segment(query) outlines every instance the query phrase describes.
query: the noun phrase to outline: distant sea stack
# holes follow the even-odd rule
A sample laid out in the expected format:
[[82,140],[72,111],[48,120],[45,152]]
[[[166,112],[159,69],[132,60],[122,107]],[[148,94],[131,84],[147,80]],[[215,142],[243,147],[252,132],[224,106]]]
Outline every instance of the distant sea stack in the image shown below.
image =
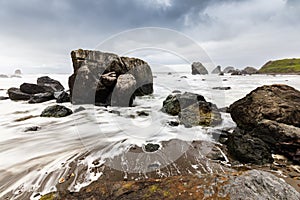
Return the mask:
[[257,74],[258,72],[258,70],[256,68],[252,67],[246,67],[240,72],[243,74],[249,74],[249,75],[253,74]]
[[196,74],[204,75],[208,74],[208,72],[206,68],[204,67],[202,63],[198,62],[193,62],[192,65],[192,75],[198,75]]
[[221,74],[222,73],[221,68],[221,66],[217,66],[214,70],[213,69],[211,73],[214,74]]
[[259,71],[259,73],[264,74],[300,74],[300,59],[298,58],[294,58],[292,59],[284,59],[280,60],[272,61],[267,62]]
[[223,71],[223,73],[231,73],[236,69],[234,67],[230,66],[226,67]]
[[14,73],[14,75],[22,75],[22,73],[20,69],[16,69]]
[[[94,104],[102,106],[131,106],[135,96],[139,96],[148,95],[153,93],[153,78],[150,66],[144,61],[136,58],[120,57],[118,55],[110,53],[106,53],[98,51],[84,50],[80,49],[71,52],[71,56],[73,64],[74,72],[69,78],[69,85],[71,96],[71,100],[73,104]],[[125,74],[131,75],[133,76],[120,76]],[[114,94],[119,91],[123,91],[119,94]]]

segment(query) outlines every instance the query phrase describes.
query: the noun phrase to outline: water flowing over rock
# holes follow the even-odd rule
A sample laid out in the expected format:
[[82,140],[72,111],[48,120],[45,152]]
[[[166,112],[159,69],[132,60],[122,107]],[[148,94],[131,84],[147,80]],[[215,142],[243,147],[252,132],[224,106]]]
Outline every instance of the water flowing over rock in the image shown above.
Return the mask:
[[199,62],[196,62],[192,63],[192,74],[195,75],[197,74],[204,75],[208,74],[208,72],[206,68],[202,65],[203,64]]
[[206,102],[205,98],[202,95],[186,92],[182,94],[169,95],[163,103],[162,111],[174,116],[178,115],[179,119],[181,123],[188,127],[200,125],[207,126],[213,126],[221,123],[222,119],[221,120],[221,115],[216,106],[210,102]]
[[[97,51],[92,51],[79,49],[71,52],[71,55],[73,63],[74,72],[69,79],[69,84],[72,102],[75,104],[88,104],[107,105],[111,105],[111,97],[117,82],[118,76],[125,74],[131,74],[134,78],[136,82],[135,87],[136,87],[132,95],[142,96],[151,94],[153,91],[153,78],[150,66],[142,60],[135,58],[120,57],[114,54]],[[130,101],[126,103],[130,106]],[[124,83],[123,79],[122,83]]]
[[[242,134],[251,136],[253,138],[257,138],[264,142],[273,152],[283,154],[295,162],[300,162],[300,92],[292,87],[285,85],[272,85],[268,86],[263,86],[256,89],[251,92],[243,98],[237,101],[230,106],[229,110],[233,120],[235,121],[238,127],[242,130]],[[237,146],[243,146],[241,143]],[[247,140],[250,142],[253,140]]]
[[55,105],[53,106],[49,106],[45,109],[44,110],[41,114],[40,116],[43,117],[53,117],[57,118],[61,117],[65,117],[72,114],[74,112],[68,108],[64,106],[59,105]]

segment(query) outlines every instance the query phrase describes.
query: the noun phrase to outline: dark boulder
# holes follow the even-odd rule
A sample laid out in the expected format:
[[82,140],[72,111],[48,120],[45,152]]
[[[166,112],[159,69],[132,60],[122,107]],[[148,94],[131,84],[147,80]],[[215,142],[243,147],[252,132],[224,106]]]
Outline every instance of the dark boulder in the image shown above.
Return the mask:
[[16,88],[11,88],[9,89],[8,90],[8,94],[10,99],[13,100],[28,100],[30,99],[32,95],[22,92],[20,89]]
[[79,49],[71,52],[71,55],[73,63],[74,72],[69,79],[69,83],[71,98],[73,104],[88,104],[107,105],[111,105],[111,97],[117,83],[118,77],[125,74],[131,74],[136,81],[134,95],[139,96],[151,94],[153,91],[153,78],[150,66],[145,62],[139,59],[134,58],[120,57],[114,54],[97,51],[92,51]]
[[239,129],[241,129],[243,134],[260,140],[264,142],[272,152],[282,154],[295,162],[300,163],[300,117],[300,92],[289,86],[285,85],[271,85],[269,86],[263,86],[256,89],[251,92],[243,98],[235,102],[229,107],[229,111],[233,120],[235,121]]
[[156,152],[160,147],[160,145],[158,144],[149,143],[144,146],[146,152]]
[[56,102],[59,103],[71,102],[70,101],[70,96],[67,92],[63,91],[59,92],[54,93],[54,97],[56,98]]
[[193,63],[192,64],[192,74],[194,75],[201,74],[199,75],[204,75],[208,74],[208,72],[206,68],[202,65],[203,64],[199,62],[195,62]]
[[41,103],[55,99],[54,98],[54,97],[52,93],[47,92],[45,93],[41,93],[35,94],[30,98],[31,99],[27,102],[32,104],[37,103]]
[[231,75],[242,75],[241,71],[237,69],[232,71],[231,70]]
[[285,85],[269,85],[267,86],[263,86],[256,89],[251,92],[243,98],[233,103],[230,107],[230,111],[232,118],[237,124],[241,129],[247,130],[251,130],[258,125],[259,122],[264,119],[272,120],[277,122],[295,126],[300,128],[300,92],[292,87]]
[[40,130],[42,128],[39,126],[31,126],[33,127],[28,127],[23,131],[26,132],[32,132]]
[[230,90],[232,88],[230,87],[214,87],[211,89],[218,90]]
[[9,97],[0,96],[0,100],[5,100],[9,99]]
[[233,134],[229,135],[229,137],[226,143],[229,153],[237,160],[244,163],[250,163],[262,165],[262,164],[271,163],[273,162],[273,159],[271,155],[271,150],[270,148],[265,142],[258,138],[250,136],[249,134],[240,133],[240,130],[235,130]]
[[45,88],[47,92],[53,92],[51,93],[57,92],[65,90],[64,89],[63,85],[58,81],[51,78],[47,76],[44,76],[37,79],[37,85],[41,86]]
[[49,106],[45,109],[44,110],[41,114],[40,116],[43,117],[53,117],[57,118],[61,117],[65,117],[72,114],[74,112],[68,108],[64,106],[59,105],[55,105],[53,106]]
[[35,84],[28,83],[24,83],[20,86],[20,90],[25,93],[30,94],[34,94],[45,93],[46,91],[47,90],[43,87],[39,85]]
[[203,126],[213,126],[221,123],[222,119],[221,120],[221,115],[216,106],[210,102],[206,102],[205,98],[202,95],[186,92],[182,94],[169,95],[163,103],[162,111],[174,116],[178,115],[180,122],[187,127],[202,125]]

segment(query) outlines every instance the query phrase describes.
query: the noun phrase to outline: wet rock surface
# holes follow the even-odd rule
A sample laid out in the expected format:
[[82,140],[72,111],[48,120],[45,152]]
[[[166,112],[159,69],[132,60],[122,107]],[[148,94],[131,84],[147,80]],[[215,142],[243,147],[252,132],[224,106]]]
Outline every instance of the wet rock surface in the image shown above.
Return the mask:
[[53,117],[57,118],[61,117],[65,117],[72,114],[74,112],[68,108],[64,106],[58,105],[53,105],[55,106],[50,106],[45,109],[44,110],[41,114],[40,116],[43,117]]
[[[269,86],[263,86],[254,90],[245,97],[237,101],[230,106],[229,111],[231,113],[232,119],[236,122],[238,127],[241,131],[234,131],[235,136],[229,138],[229,143],[232,144],[239,142],[241,143],[236,145],[241,147],[246,146],[249,148],[249,152],[255,152],[257,148],[264,149],[268,146],[268,154],[275,153],[283,154],[293,161],[299,163],[300,154],[299,150],[300,144],[300,92],[289,86],[285,85],[273,85]],[[242,132],[243,137],[253,137],[245,142],[245,139],[241,140],[234,139]],[[243,157],[247,156],[246,151],[235,158],[244,161]],[[256,160],[259,160],[261,155],[257,154],[253,154],[257,156]],[[231,148],[231,152],[235,152],[235,148]],[[262,158],[263,163],[268,161]]]
[[18,100],[29,100],[31,97],[31,95],[23,92],[21,90],[17,88],[11,88],[9,89],[8,90],[8,94],[10,99],[13,100],[17,101]]
[[[127,97],[129,92],[131,92],[130,96],[134,95],[139,96],[147,95],[153,93],[153,78],[150,66],[142,60],[134,58],[120,57],[114,54],[97,51],[92,51],[79,49],[71,52],[71,55],[73,63],[74,72],[69,79],[69,86],[71,95],[72,103],[77,104],[82,104],[111,105],[111,97],[116,85],[118,87],[117,91],[121,88],[120,83],[124,84],[123,90],[126,85],[130,84],[129,91],[125,92]],[[119,79],[119,76],[125,74],[133,76],[135,80],[134,88],[131,80],[123,78]],[[128,100],[127,106],[131,104]],[[130,81],[125,83],[125,80]],[[124,106],[123,104],[119,106]]]
[[202,95],[186,92],[182,94],[169,95],[163,103],[162,111],[174,116],[178,115],[179,121],[187,127],[198,126],[198,125],[207,126],[214,126],[222,122],[220,111],[219,113],[217,106],[209,102],[206,102],[205,98]]

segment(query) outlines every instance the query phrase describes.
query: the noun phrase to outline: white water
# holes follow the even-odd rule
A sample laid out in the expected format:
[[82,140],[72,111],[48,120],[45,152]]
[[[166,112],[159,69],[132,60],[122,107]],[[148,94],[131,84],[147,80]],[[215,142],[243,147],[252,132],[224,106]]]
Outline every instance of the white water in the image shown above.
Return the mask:
[[[187,129],[182,126],[176,127],[169,127],[166,122],[176,118],[165,114],[160,111],[164,99],[174,90],[187,91],[201,94],[209,101],[216,103],[218,107],[228,106],[235,101],[241,98],[257,87],[267,84],[286,84],[300,89],[300,77],[295,75],[277,76],[256,75],[248,76],[195,76],[185,73],[168,75],[164,73],[157,73],[154,82],[154,95],[142,97],[135,99],[135,107],[129,108],[106,108],[90,106],[85,106],[86,110],[67,117],[58,119],[52,118],[42,118],[38,117],[44,108],[55,103],[54,101],[47,102],[40,104],[28,104],[24,102],[13,102],[9,100],[0,101],[0,125],[1,129],[0,136],[0,197],[11,191],[15,194],[13,198],[18,198],[24,191],[32,191],[33,195],[38,192],[43,194],[55,190],[55,186],[69,167],[68,163],[76,161],[78,166],[92,166],[93,160],[100,159],[100,164],[106,158],[112,157],[121,153],[133,144],[141,146],[147,142],[157,143],[175,138],[188,141],[197,140],[212,140],[208,129],[197,127]],[[35,83],[37,78],[42,75],[24,75],[22,79],[16,78],[0,79],[0,92],[0,96],[6,96],[6,90],[11,87],[17,87],[24,82]],[[94,174],[87,170],[81,174],[76,174],[76,180],[69,189],[76,190],[98,178],[102,174]],[[222,113],[223,124],[215,129],[222,127],[234,127],[235,125],[228,114]],[[58,80],[67,88],[67,81],[68,75],[49,75],[50,77]],[[32,126],[40,126],[41,130],[34,132],[23,132],[26,128]],[[216,86],[229,86],[233,89],[227,91],[211,90]],[[149,113],[149,117],[138,117],[136,111],[145,111]],[[37,117],[18,122],[14,120],[30,115]],[[69,108],[76,109],[70,103],[63,104]],[[112,110],[119,111],[122,115],[107,112]],[[78,160],[79,156],[86,154],[83,160]],[[135,114],[135,119],[129,116]],[[179,78],[186,75],[188,78]]]

